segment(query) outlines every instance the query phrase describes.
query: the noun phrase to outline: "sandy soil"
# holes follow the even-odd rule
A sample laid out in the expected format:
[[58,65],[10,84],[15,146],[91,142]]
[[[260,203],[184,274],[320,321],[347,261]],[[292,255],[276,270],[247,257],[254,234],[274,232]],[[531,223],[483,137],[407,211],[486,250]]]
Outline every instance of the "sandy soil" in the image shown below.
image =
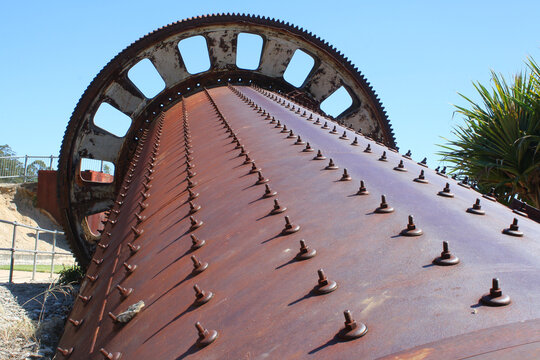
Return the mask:
[[[34,206],[36,199],[36,192],[37,184],[0,184],[0,220],[15,221],[18,223],[50,230],[55,230],[62,231],[62,227],[45,211]],[[35,230],[17,227],[16,238],[16,248],[33,250],[35,246],[36,234]],[[0,247],[11,247],[13,232],[13,226],[9,224],[0,223]],[[38,243],[38,250],[51,251],[53,238],[52,234],[40,233]],[[64,236],[59,234],[56,241],[57,251],[64,251],[71,252]]]

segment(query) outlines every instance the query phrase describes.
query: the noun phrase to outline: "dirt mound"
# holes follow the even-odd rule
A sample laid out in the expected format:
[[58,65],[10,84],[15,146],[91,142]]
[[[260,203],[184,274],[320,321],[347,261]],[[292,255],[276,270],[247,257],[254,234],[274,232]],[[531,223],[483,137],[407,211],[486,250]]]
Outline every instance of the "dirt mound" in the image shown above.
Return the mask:
[[[24,184],[0,184],[0,219],[49,230],[63,231],[62,227],[44,210],[35,207],[37,187],[37,183],[28,183]],[[37,231],[21,227],[17,227],[16,236],[16,248],[34,250]],[[13,225],[10,224],[0,223],[0,247],[5,248],[11,247],[13,232]],[[38,250],[45,251],[52,251],[53,235],[46,233],[39,233]],[[64,251],[71,252],[64,235],[57,235],[56,242],[57,251]]]

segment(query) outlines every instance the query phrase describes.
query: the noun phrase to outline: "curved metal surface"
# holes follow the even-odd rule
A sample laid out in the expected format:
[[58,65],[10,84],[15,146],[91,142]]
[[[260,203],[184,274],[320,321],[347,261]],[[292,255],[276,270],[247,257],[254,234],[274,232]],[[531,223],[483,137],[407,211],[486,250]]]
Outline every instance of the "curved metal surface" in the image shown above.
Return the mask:
[[[362,135],[309,111],[284,99],[281,95],[252,87],[215,87],[192,95],[165,111],[145,132],[122,184],[127,190],[118,194],[109,219],[70,317],[74,321],[84,320],[78,327],[68,322],[57,357],[87,358],[158,359],[221,359],[266,358],[293,359],[380,358],[451,359],[495,355],[499,358],[536,358],[540,336],[540,225],[520,216],[519,225],[523,238],[504,234],[516,215],[511,210],[478,194]],[[492,286],[492,278],[499,278],[503,296],[510,296],[510,306],[488,307],[481,300]],[[442,256],[443,241],[448,242],[448,251],[460,260],[456,266],[436,266],[433,260]],[[125,325],[112,319],[141,300],[146,305]],[[297,260],[301,239],[317,254],[305,260]],[[315,150],[320,149],[326,160],[315,160],[316,152],[303,151],[307,145],[296,145],[298,135]],[[466,212],[479,197],[485,216]],[[344,325],[343,311],[350,310],[357,325]],[[390,211],[376,212],[384,193]],[[454,197],[437,195],[448,184]],[[358,195],[360,179],[364,181],[368,195]],[[425,173],[425,182],[414,181],[422,169]],[[276,198],[282,212],[272,214]],[[326,170],[331,158],[338,169]],[[363,336],[345,342],[346,334]],[[500,290],[494,287],[490,293],[497,297]],[[384,150],[388,161],[379,161]],[[288,129],[276,128],[277,120]],[[343,177],[345,167],[352,180]],[[244,148],[237,147],[233,134]],[[363,151],[369,145],[373,152]]]
[[[200,91],[204,87],[220,86],[225,83],[242,84],[254,84],[280,92],[294,94],[300,100],[315,108],[338,88],[343,85],[351,96],[353,103],[338,119],[342,123],[351,124],[392,147],[396,146],[392,130],[383,107],[370,85],[358,70],[343,55],[321,39],[303,30],[289,24],[259,16],[223,14],[192,18],[163,27],[138,40],[120,53],[97,75],[81,98],[72,116],[63,141],[59,166],[61,173],[58,187],[61,205],[65,213],[65,226],[76,256],[85,266],[94,250],[93,239],[89,238],[84,219],[87,215],[105,210],[112,205],[112,200],[119,189],[119,182],[108,185],[82,183],[79,179],[79,165],[83,157],[109,161],[115,164],[117,178],[123,177],[142,130],[162,111],[174,105],[180,98]],[[211,65],[209,70],[198,74],[189,74],[177,46],[180,41],[196,35],[202,35],[207,42]],[[129,78],[128,71],[142,59],[149,59],[165,83],[165,89],[152,99],[146,98]],[[132,119],[132,124],[125,137],[120,138],[98,127],[93,120],[96,111],[103,102],[109,103]],[[236,65],[237,36],[241,33],[259,34],[263,40],[262,54],[258,68],[254,70],[239,69]],[[302,86],[296,88],[284,80],[283,75],[296,49],[300,49],[313,57],[315,64]]]

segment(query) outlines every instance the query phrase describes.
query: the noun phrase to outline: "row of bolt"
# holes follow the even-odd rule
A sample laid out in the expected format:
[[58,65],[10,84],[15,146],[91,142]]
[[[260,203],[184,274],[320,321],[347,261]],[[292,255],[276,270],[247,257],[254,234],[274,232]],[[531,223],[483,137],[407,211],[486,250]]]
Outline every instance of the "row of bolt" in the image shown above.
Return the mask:
[[[498,279],[493,279],[493,284],[489,294],[483,296],[481,299],[483,303],[489,306],[498,306],[510,304],[510,298],[506,295],[503,296],[498,285]],[[254,108],[260,114],[265,116],[264,120],[268,120],[277,127],[287,130],[281,123],[237,89],[231,86],[229,88],[246,103]],[[433,260],[434,265],[448,266],[459,264],[459,259],[449,252],[448,242],[444,240],[441,255]],[[401,231],[399,235],[406,236],[419,236],[423,234],[422,229],[418,228],[414,222],[413,216],[409,215],[407,227]],[[391,213],[395,210],[386,203],[385,195],[381,195],[381,204],[375,209],[374,213]],[[517,220],[515,217],[510,227],[503,230],[504,234],[515,236],[523,236],[523,233],[518,229]],[[363,180],[361,180],[359,189],[356,195],[369,195]],[[353,180],[345,168],[339,181],[348,181]],[[478,198],[472,208],[467,209],[467,212],[471,212],[477,214],[482,214],[483,209],[479,212],[475,212],[475,207],[479,210],[479,200]],[[277,100],[278,104],[284,105],[287,108],[289,104],[285,105],[275,94],[267,93],[266,95],[272,100]],[[336,170],[338,167],[331,158],[328,165],[323,169],[330,170]],[[319,149],[317,155],[312,159],[317,160],[325,160],[326,158]],[[449,183],[438,195],[448,197],[449,187]],[[420,176],[414,181],[427,183],[422,169]],[[406,171],[401,160],[400,164],[394,169],[398,171]],[[313,151],[308,142],[303,152]],[[290,129],[288,139],[295,135]],[[409,159],[412,153],[408,151],[405,155]],[[336,127],[330,133],[338,133]],[[384,162],[386,156],[386,152],[383,152],[384,159],[380,160]],[[307,117],[305,110],[301,117]],[[347,138],[346,131],[341,138]],[[420,164],[425,166],[426,158]],[[329,128],[326,122],[323,127]],[[293,105],[290,110],[295,110]],[[488,193],[487,198],[492,198]],[[295,113],[300,114],[299,109]],[[369,144],[367,149],[370,153]],[[306,119],[310,120],[311,116]]]

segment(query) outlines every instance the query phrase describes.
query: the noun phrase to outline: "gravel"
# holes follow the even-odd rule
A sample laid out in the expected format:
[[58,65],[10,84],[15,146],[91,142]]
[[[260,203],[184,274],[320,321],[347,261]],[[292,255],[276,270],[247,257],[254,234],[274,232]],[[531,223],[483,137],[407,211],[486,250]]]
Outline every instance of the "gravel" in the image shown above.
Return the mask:
[[45,283],[24,283],[22,284],[0,284],[0,359],[4,360],[35,359],[50,359],[54,356],[56,347],[64,328],[64,324],[73,304],[78,288],[67,285],[61,285]]

